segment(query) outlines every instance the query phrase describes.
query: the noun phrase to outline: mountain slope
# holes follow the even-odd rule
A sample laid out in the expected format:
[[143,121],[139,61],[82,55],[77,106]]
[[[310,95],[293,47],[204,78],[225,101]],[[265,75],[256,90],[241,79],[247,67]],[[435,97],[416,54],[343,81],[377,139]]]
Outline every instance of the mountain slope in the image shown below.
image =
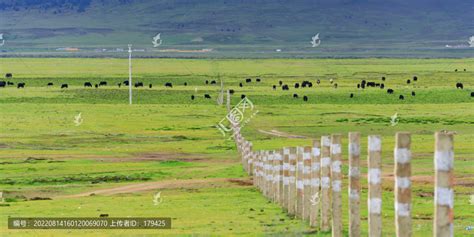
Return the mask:
[[[7,43],[2,49],[7,52],[49,51],[62,47],[78,47],[85,51],[100,48],[124,48],[129,42],[140,48],[152,48],[151,39],[156,33],[161,32],[163,41],[162,49],[193,49],[212,48],[215,54],[230,55],[255,55],[273,52],[278,48],[282,49],[281,54],[311,56],[467,56],[474,51],[469,49],[446,49],[444,45],[465,45],[469,36],[474,35],[474,3],[461,0],[448,1],[426,0],[405,1],[401,0],[376,1],[368,0],[341,0],[337,1],[321,0],[239,0],[177,0],[173,1],[157,0],[56,0],[52,1],[26,0],[0,0],[0,33],[4,32]],[[310,47],[311,35],[321,32],[322,45],[315,49]]]

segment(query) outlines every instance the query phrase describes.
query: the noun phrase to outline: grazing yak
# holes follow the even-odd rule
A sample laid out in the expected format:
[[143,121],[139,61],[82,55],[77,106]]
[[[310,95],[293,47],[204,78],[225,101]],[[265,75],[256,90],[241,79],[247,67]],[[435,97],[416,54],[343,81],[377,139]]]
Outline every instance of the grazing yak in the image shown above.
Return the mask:
[[191,95],[191,100],[194,100],[195,98],[195,96],[193,95]]
[[320,80],[318,78],[317,83],[318,84],[320,84]]
[[295,83],[294,88],[297,88],[295,89],[299,88],[299,83]]
[[143,87],[143,82],[138,82],[133,85],[136,87]]
[[416,94],[415,91],[412,91],[411,94],[413,96],[417,95]]
[[261,82],[261,79],[260,78],[256,78],[256,82]]
[[399,100],[404,100],[404,96],[402,95],[400,95],[399,98]]
[[279,84],[279,86],[282,86],[283,83],[280,79]]
[[122,83],[126,86],[129,86],[129,81],[125,80],[127,81],[125,81]]
[[357,84],[357,85],[358,90],[361,86],[360,84]]
[[241,99],[243,99],[247,97],[245,96],[247,95],[243,94],[241,95]]
[[380,83],[380,88],[383,89],[384,89],[385,85],[382,83],[381,85]]
[[474,92],[471,92],[471,97],[474,97]]
[[387,93],[389,94],[393,94],[394,92],[394,90],[392,89],[387,89]]
[[459,89],[463,89],[463,84],[461,83],[456,83],[456,88]]
[[105,81],[101,81],[99,84],[99,86],[107,86],[107,82]]
[[335,87],[337,90],[338,84],[336,82],[334,85],[334,89]]
[[207,79],[205,82],[206,85],[210,83],[209,82]]
[[117,84],[119,88],[121,87],[121,83],[119,83]]
[[13,74],[11,73],[6,73],[5,76],[5,78],[9,79],[13,77]]
[[62,84],[61,87],[61,89],[66,88],[68,88],[68,84]]
[[247,78],[246,81],[246,83],[250,83],[252,80],[249,78]]
[[168,82],[166,84],[165,82],[165,87],[169,87],[172,88],[172,86],[173,88],[172,83]]
[[407,80],[406,83],[409,84],[411,83],[411,80]]
[[239,87],[243,87],[243,84],[241,83],[239,83]]
[[418,80],[417,76],[414,76],[413,79],[413,81],[417,81]]
[[293,94],[293,98],[298,98],[298,94]]
[[382,81],[385,81],[387,79],[384,77],[382,77]]
[[210,84],[213,85],[211,84],[216,84],[216,81],[214,80],[212,80]]
[[303,99],[305,102],[308,101],[308,97],[306,96],[304,96]]
[[0,87],[5,87],[7,83],[4,81],[0,81]]
[[24,88],[26,84],[22,82],[23,83],[18,83],[17,86],[17,88]]
[[184,86],[187,86],[187,82],[184,82]]
[[51,82],[50,81],[47,85],[49,88],[49,86],[53,86],[54,84]]
[[233,89],[229,89],[229,94],[233,95],[235,92],[235,90]]
[[350,95],[350,98],[353,98],[354,94],[352,92]]
[[272,86],[273,90],[276,90],[276,85],[274,85]]
[[97,84],[94,85],[96,89],[97,88],[100,86]]
[[285,85],[282,86],[282,90],[289,90],[289,86],[285,84]]
[[[92,83],[90,82],[85,82],[84,85],[84,87],[92,87]],[[128,82],[128,81],[127,80],[127,82]]]
[[209,94],[205,94],[204,97],[204,98],[209,99],[211,99],[211,96]]
[[149,88],[151,89],[152,88],[152,84],[149,84]]
[[14,85],[14,83],[13,82],[7,81],[7,85]]

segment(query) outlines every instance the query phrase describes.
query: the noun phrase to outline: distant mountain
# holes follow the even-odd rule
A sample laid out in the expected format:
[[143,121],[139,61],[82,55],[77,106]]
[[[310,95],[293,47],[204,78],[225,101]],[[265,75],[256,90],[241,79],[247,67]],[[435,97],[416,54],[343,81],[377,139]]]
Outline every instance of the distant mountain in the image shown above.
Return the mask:
[[[276,57],[280,56],[321,57],[397,56],[436,57],[473,57],[474,49],[466,47],[468,38],[474,34],[474,1],[458,0],[442,1],[436,0],[263,0],[78,0],[0,0],[0,30],[6,41],[0,56],[23,53],[48,54],[58,54],[63,52],[63,48],[80,48],[74,53],[82,56],[115,55],[113,51],[120,51],[130,42],[137,48],[146,49],[142,56],[195,56]],[[152,38],[158,31],[162,33],[163,43],[157,52],[152,49]],[[322,44],[315,49],[310,46],[311,37],[319,31]]]

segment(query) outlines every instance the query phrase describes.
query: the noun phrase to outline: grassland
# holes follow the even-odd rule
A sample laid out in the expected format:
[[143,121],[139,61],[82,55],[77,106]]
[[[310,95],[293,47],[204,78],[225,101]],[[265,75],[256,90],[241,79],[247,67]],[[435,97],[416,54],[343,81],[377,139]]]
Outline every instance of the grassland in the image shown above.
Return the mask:
[[[378,134],[383,136],[383,162],[384,182],[383,210],[384,234],[394,236],[393,179],[388,176],[393,170],[392,152],[395,131],[410,131],[413,135],[413,224],[414,236],[431,236],[433,208],[433,166],[434,132],[442,129],[456,131],[455,144],[456,161],[455,236],[467,236],[473,233],[464,228],[473,225],[473,207],[469,202],[474,182],[474,98],[470,97],[474,82],[474,59],[438,59],[292,60],[288,59],[236,60],[138,59],[134,61],[134,80],[153,85],[153,89],[145,88],[134,89],[135,106],[128,105],[127,89],[115,86],[127,78],[127,61],[119,59],[44,59],[12,58],[0,60],[0,74],[13,72],[15,83],[26,82],[26,89],[0,88],[0,186],[8,205],[0,206],[0,236],[77,236],[118,236],[163,234],[176,235],[258,235],[285,234],[326,236],[326,233],[316,233],[304,223],[286,216],[277,205],[268,202],[251,186],[244,184],[248,179],[241,168],[233,142],[225,139],[214,126],[225,116],[226,109],[214,103],[220,86],[204,84],[205,80],[223,79],[225,86],[236,90],[231,103],[236,104],[243,93],[254,103],[259,112],[242,130],[246,138],[253,141],[255,149],[278,149],[284,146],[309,145],[312,138],[325,134],[358,131],[363,135]],[[73,216],[94,217],[103,213],[116,217],[168,216],[173,218],[173,229],[163,231],[57,231],[13,231],[6,228],[7,216]],[[177,183],[163,188],[111,195],[69,196],[115,187],[156,181]],[[380,81],[381,76],[386,76],[385,86],[396,91],[392,96],[380,89],[357,90],[356,85],[360,80]],[[288,84],[309,80],[314,83],[314,88],[292,89],[287,92],[271,89],[280,79]],[[303,139],[294,139],[263,134],[258,130],[275,130],[308,137]],[[367,234],[366,196],[362,199],[363,235]],[[106,80],[110,86],[98,88],[82,88],[85,81],[96,83]],[[245,83],[241,89],[238,84],[248,77],[262,77],[262,82]],[[153,205],[152,196],[160,190],[164,201],[158,206]],[[390,116],[397,112],[400,124],[390,127]],[[343,192],[345,225],[347,231],[347,193]],[[82,112],[83,124],[75,126],[73,117]],[[406,81],[416,75],[419,80],[407,86]],[[465,90],[455,89],[456,82],[463,82]],[[333,79],[339,86],[334,90],[328,79]],[[35,197],[51,198],[52,200],[31,201]],[[164,82],[173,82],[173,88],[164,88]],[[205,93],[212,95],[212,101],[202,98]],[[63,83],[69,83],[69,89],[58,88]],[[310,98],[307,103],[301,99],[304,94]],[[401,93],[407,98],[402,101],[397,98]],[[47,82],[54,82],[54,87],[46,87]],[[193,93],[198,97],[193,101],[189,98]],[[204,181],[197,184],[186,184],[193,181]],[[342,169],[347,174],[347,161]],[[368,184],[364,181],[364,195]],[[416,91],[416,96],[410,96],[411,91]],[[299,99],[291,98],[296,92]],[[361,146],[367,146],[364,138]],[[347,147],[347,138],[342,142]]]

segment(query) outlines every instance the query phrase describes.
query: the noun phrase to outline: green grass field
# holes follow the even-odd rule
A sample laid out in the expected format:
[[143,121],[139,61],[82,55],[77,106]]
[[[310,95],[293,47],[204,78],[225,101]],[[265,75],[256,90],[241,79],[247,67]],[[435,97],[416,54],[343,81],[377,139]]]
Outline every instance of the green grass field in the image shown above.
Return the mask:
[[[226,60],[154,59],[134,59],[134,81],[144,82],[145,88],[134,89],[135,105],[129,106],[127,87],[118,88],[116,84],[128,79],[128,60],[112,59],[0,58],[0,76],[11,71],[15,83],[26,82],[24,90],[14,87],[0,88],[0,187],[6,200],[0,207],[0,236],[123,236],[184,235],[300,235],[331,236],[326,233],[317,233],[305,223],[287,216],[277,205],[269,202],[248,182],[249,178],[244,173],[233,141],[225,139],[215,126],[226,114],[225,106],[215,105],[220,86],[204,84],[205,80],[224,80],[225,87],[237,91],[232,97],[232,105],[239,103],[241,94],[245,94],[259,111],[243,129],[243,135],[254,143],[254,149],[279,149],[285,146],[310,145],[313,138],[332,133],[344,134],[343,145],[347,148],[347,132],[361,131],[363,148],[367,146],[367,134],[380,134],[383,138],[383,208],[384,236],[394,236],[394,181],[387,176],[393,173],[393,152],[395,131],[408,131],[412,132],[413,170],[413,236],[432,236],[433,196],[433,171],[434,131],[455,130],[455,236],[471,236],[474,232],[465,228],[474,225],[474,207],[470,200],[474,186],[474,98],[470,96],[474,86],[474,59],[305,59]],[[105,212],[112,217],[172,217],[172,230],[48,230],[20,231],[7,229],[7,217],[97,217]],[[161,187],[115,194],[79,195],[83,193],[141,183],[154,183],[159,181],[168,185]],[[367,183],[364,179],[361,206],[363,236],[367,236]],[[385,89],[373,88],[358,90],[355,86],[362,80],[381,82],[381,76],[386,76]],[[259,132],[273,130],[308,137],[301,139],[272,136]],[[109,86],[98,88],[85,88],[81,85],[85,82],[107,81]],[[344,230],[348,228],[347,192],[343,192]],[[294,89],[292,85],[303,80],[313,81],[314,87]],[[280,80],[291,86],[289,91],[271,90]],[[161,191],[163,203],[153,205],[153,194]],[[396,126],[390,126],[390,117],[397,112],[400,120]],[[81,112],[84,122],[79,126],[74,125],[74,117]],[[343,172],[347,175],[347,154],[344,148]],[[263,82],[244,83],[246,77],[254,79],[259,76]],[[456,82],[464,83],[464,90],[456,89]],[[392,96],[386,93],[387,87],[396,90]],[[164,88],[165,82],[173,82],[173,88]],[[339,85],[336,90],[330,83],[330,78]],[[59,89],[62,83],[68,83],[69,89]],[[36,197],[49,198],[52,200],[29,200]],[[406,84],[415,75],[419,81]],[[211,94],[212,100],[204,99],[203,94]],[[308,103],[302,100],[303,95],[309,96]],[[363,149],[361,156],[364,161],[367,153]],[[406,100],[399,100],[398,95],[404,95]],[[294,93],[299,95],[298,99],[291,98]],[[362,162],[364,174],[367,162]],[[343,186],[347,189],[347,176]],[[47,88],[49,81],[55,85]],[[194,93],[196,100],[189,99]]]

